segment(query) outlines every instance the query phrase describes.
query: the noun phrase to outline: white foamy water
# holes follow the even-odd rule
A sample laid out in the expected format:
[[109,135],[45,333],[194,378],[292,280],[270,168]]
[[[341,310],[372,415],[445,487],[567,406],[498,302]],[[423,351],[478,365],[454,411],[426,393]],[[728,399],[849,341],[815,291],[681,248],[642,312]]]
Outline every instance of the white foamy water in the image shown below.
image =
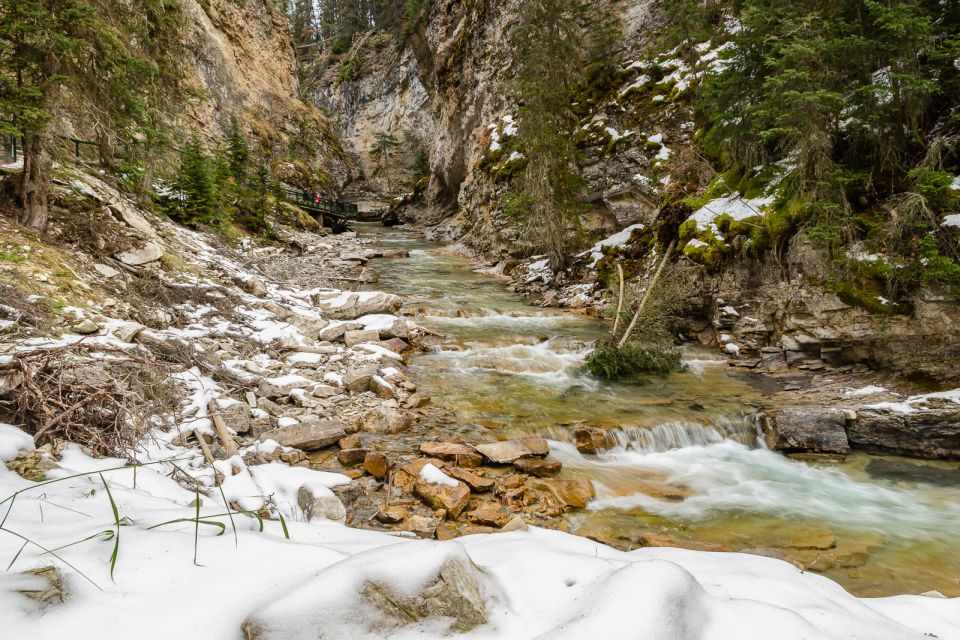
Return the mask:
[[736,512],[788,517],[806,517],[834,525],[908,539],[917,537],[941,539],[957,537],[960,530],[960,490],[949,488],[919,490],[858,481],[838,469],[822,468],[791,460],[761,447],[753,448],[726,438],[708,426],[688,425],[684,428],[654,428],[649,436],[632,440],[602,455],[584,457],[571,443],[551,442],[552,453],[568,468],[577,469],[595,477],[632,472],[663,479],[665,486],[681,486],[690,494],[679,501],[662,500],[641,491],[624,495],[622,485],[618,494],[595,478],[598,499],[590,503],[589,509],[639,509],[664,517],[696,521]]
[[434,364],[447,367],[460,372],[490,372],[525,376],[538,378],[545,382],[568,382],[576,376],[588,351],[568,351],[555,349],[548,340],[535,345],[515,344],[497,347],[477,346],[457,351],[441,351],[429,356]]

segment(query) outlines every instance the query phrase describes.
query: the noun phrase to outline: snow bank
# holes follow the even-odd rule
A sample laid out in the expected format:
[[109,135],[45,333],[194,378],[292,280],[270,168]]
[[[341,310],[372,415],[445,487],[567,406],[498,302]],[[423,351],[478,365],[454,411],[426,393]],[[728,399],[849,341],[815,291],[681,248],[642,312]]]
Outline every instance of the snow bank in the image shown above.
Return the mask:
[[625,247],[631,236],[634,230],[641,230],[645,227],[641,222],[630,226],[602,240],[597,243],[587,251],[578,255],[582,256],[590,254],[592,261],[590,266],[594,266],[603,256],[602,252],[604,248],[616,247],[619,248]]
[[411,597],[432,581],[443,563],[452,558],[475,569],[489,622],[457,636],[471,638],[587,638],[665,640],[806,640],[821,639],[920,640],[928,632],[942,638],[956,638],[958,602],[924,597],[906,597],[869,601],[855,599],[828,579],[805,573],[784,562],[743,554],[714,554],[674,549],[646,549],[625,553],[562,533],[534,529],[524,532],[470,537],[443,543],[411,541],[361,553],[319,572],[302,586],[281,594],[251,617],[264,632],[263,640],[305,640],[317,637],[318,631],[330,638],[391,638],[440,637],[448,623],[429,618],[405,627],[394,626],[360,594],[366,584],[382,585],[401,597]]
[[947,391],[924,394],[911,396],[901,402],[883,402],[867,405],[866,408],[875,409],[884,409],[899,413],[912,413],[923,408],[923,405],[929,400],[943,400],[955,403],[960,405],[960,389],[955,389]]
[[[91,459],[76,447],[69,447],[56,477],[102,471],[124,522],[113,582],[108,561],[114,542],[101,534],[114,528],[114,518],[99,474],[74,477],[20,494],[5,526],[50,548],[90,539],[58,551],[61,561],[28,544],[8,571],[0,573],[0,600],[4,637],[59,640],[79,628],[104,640],[189,638],[236,640],[242,622],[251,615],[265,629],[262,638],[438,638],[449,624],[433,617],[401,626],[383,626],[383,616],[363,594],[364,584],[378,583],[403,596],[415,594],[434,581],[440,567],[451,558],[467,567],[485,607],[488,622],[457,636],[498,640],[536,638],[643,638],[647,640],[739,640],[794,639],[921,640],[933,634],[942,640],[960,640],[960,601],[917,596],[865,600],[854,598],[834,582],[774,559],[748,555],[650,548],[624,553],[583,538],[540,529],[467,537],[448,542],[411,540],[377,532],[353,529],[323,520],[306,523],[300,516],[288,520],[289,541],[278,522],[267,520],[261,534],[256,519],[235,513],[236,543],[218,491],[202,496],[201,519],[225,523],[225,536],[211,525],[200,526],[194,564],[194,523],[174,521],[193,517],[195,493],[174,482],[171,464],[106,471],[122,461]],[[272,463],[252,470],[258,491],[269,491],[280,504],[292,501],[296,486],[332,486],[346,478]],[[43,608],[17,591],[40,584],[19,572],[53,563],[62,570],[68,594],[64,603]],[[0,452],[28,446],[29,436],[5,424],[0,431]],[[32,484],[0,466],[0,497]],[[13,559],[23,540],[0,534],[0,558]],[[242,493],[230,474],[223,488],[228,495]],[[223,471],[233,475],[240,458],[234,458]]]
[[741,221],[749,218],[762,216],[764,208],[774,203],[774,197],[746,199],[739,194],[734,194],[726,197],[714,199],[693,213],[688,219],[696,221],[698,229],[711,231],[715,236],[720,237],[720,233],[716,225],[716,219],[722,215],[728,216],[735,221]]

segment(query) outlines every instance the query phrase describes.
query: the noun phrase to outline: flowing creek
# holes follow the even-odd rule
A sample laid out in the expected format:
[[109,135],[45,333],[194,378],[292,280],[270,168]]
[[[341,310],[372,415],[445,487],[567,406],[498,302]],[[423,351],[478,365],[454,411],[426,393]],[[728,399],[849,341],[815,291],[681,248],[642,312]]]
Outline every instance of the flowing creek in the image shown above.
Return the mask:
[[[415,313],[415,321],[446,336],[442,348],[411,359],[410,378],[442,408],[457,416],[449,430],[479,443],[507,436],[535,434],[551,439],[551,456],[563,461],[563,474],[589,477],[598,493],[588,510],[571,515],[572,530],[579,534],[617,542],[620,547],[640,546],[642,540],[700,548],[724,548],[792,558],[811,570],[824,574],[859,596],[881,596],[937,590],[950,597],[960,596],[960,464],[854,454],[842,462],[798,462],[769,451],[758,442],[755,415],[765,403],[764,391],[749,382],[752,374],[733,374],[722,358],[708,351],[691,349],[686,353],[687,371],[639,384],[600,383],[580,371],[589,343],[608,331],[602,322],[570,312],[532,307],[492,276],[476,273],[468,259],[443,252],[438,244],[420,240],[413,232],[360,224],[360,234],[377,239],[384,248],[409,250],[410,257],[372,262],[382,277],[372,288],[404,295],[406,309]],[[577,422],[612,428],[620,445],[602,455],[582,456],[570,441]]]

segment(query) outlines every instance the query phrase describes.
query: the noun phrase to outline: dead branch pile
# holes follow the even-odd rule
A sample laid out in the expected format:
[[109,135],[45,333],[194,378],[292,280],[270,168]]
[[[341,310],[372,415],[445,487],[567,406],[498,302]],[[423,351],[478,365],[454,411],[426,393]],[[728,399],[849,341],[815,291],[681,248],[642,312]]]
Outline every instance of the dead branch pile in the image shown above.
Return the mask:
[[171,413],[177,407],[177,388],[168,379],[167,368],[155,362],[121,351],[78,343],[72,345],[18,355],[0,367],[0,378],[7,376],[17,377],[23,381],[0,401],[0,419],[20,425],[33,434],[37,445],[62,440],[78,443],[98,455],[124,456],[136,445],[148,428],[149,416]]

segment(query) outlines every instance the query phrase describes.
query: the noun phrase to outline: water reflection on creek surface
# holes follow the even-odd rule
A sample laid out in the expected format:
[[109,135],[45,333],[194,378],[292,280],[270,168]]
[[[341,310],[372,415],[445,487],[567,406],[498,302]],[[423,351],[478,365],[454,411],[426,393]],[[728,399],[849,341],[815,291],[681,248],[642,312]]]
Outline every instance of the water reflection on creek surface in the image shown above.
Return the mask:
[[[476,273],[468,259],[441,251],[439,245],[420,240],[410,231],[364,226],[360,233],[377,237],[384,247],[409,250],[410,258],[374,261],[382,279],[373,287],[405,296],[406,309],[417,310],[416,322],[449,336],[441,349],[412,359],[410,373],[419,388],[457,415],[456,429],[476,440],[491,440],[501,435],[537,434],[551,439],[552,455],[564,463],[564,474],[590,477],[599,495],[588,509],[572,517],[576,533],[617,542],[621,546],[679,542],[692,548],[727,548],[790,558],[837,581],[858,596],[876,596],[937,590],[949,596],[960,596],[960,463],[923,461],[855,454],[842,463],[792,461],[759,445],[754,417],[765,395],[744,376],[731,373],[722,357],[693,348],[686,353],[687,371],[639,384],[600,383],[580,371],[590,343],[606,333],[602,322],[568,312],[531,307],[492,276]],[[619,445],[603,455],[583,456],[569,443],[575,424],[582,421],[612,429]]]

